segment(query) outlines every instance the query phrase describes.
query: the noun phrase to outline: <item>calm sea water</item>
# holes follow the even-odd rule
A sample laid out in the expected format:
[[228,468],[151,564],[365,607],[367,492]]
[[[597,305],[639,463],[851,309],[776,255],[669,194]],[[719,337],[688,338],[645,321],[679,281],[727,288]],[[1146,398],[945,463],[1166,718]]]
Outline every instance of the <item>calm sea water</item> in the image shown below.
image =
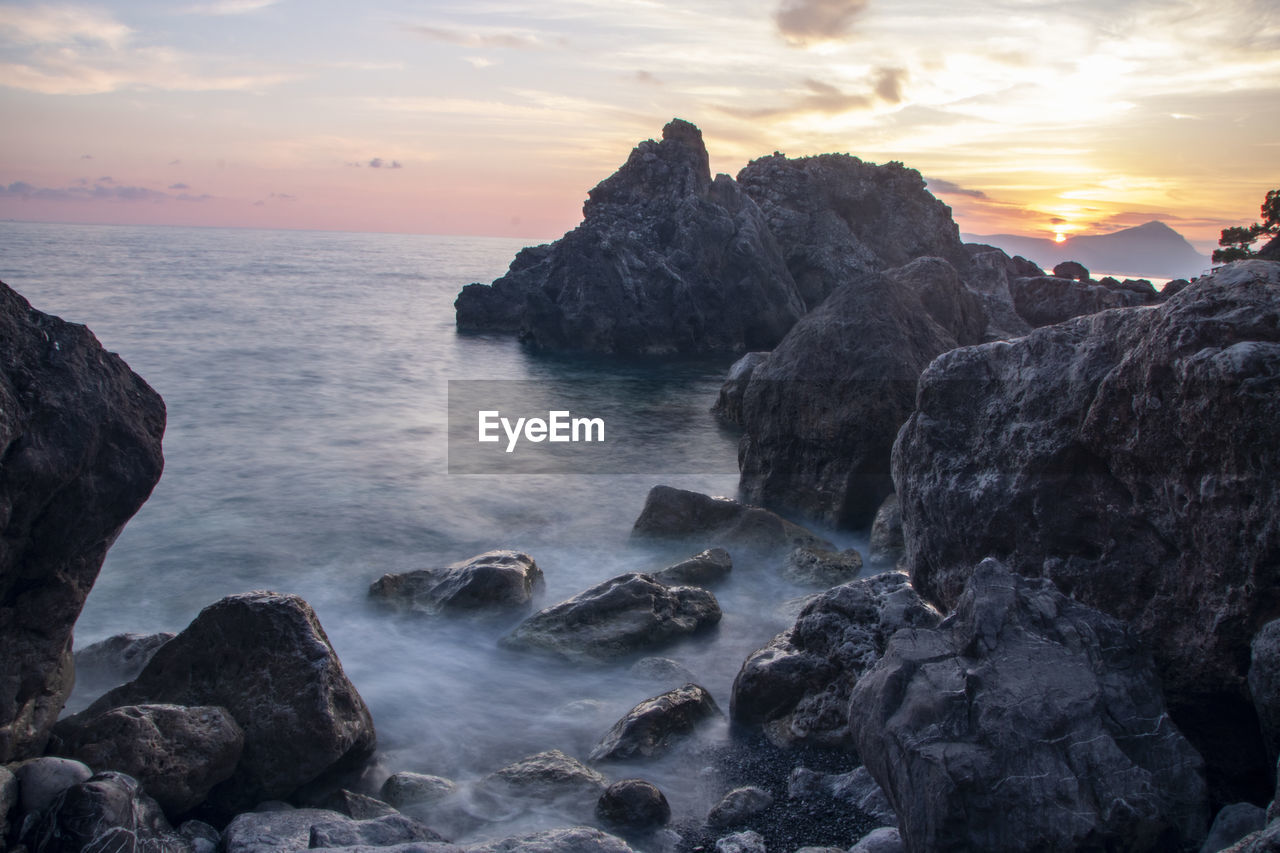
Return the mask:
[[[180,630],[206,605],[227,594],[259,588],[298,593],[313,604],[351,679],[374,712],[384,771],[415,770],[467,781],[533,752],[556,747],[581,758],[632,704],[663,690],[618,668],[586,669],[501,650],[496,641],[519,620],[396,618],[369,606],[366,589],[380,574],[446,564],[497,547],[531,552],[547,576],[546,606],[624,571],[661,569],[674,555],[628,541],[648,488],[659,482],[721,495],[736,491],[736,436],[720,428],[708,412],[728,362],[724,359],[636,364],[531,355],[509,337],[456,334],[452,303],[461,285],[500,276],[522,243],[516,240],[367,234],[0,223],[0,278],[40,309],[88,326],[164,397],[168,408],[164,475],[154,494],[113,546],[77,626],[78,646],[124,631]],[[447,382],[457,380],[591,381],[598,404],[633,418],[634,433],[648,438],[630,446],[625,475],[527,474],[450,475],[447,466]],[[727,711],[731,680],[746,655],[791,622],[799,598],[811,592],[764,571],[738,573],[716,591],[726,615],[717,632],[663,651],[692,670]],[[674,758],[641,767],[607,769],[612,779],[640,773],[666,789],[677,816],[701,816],[723,791],[715,778]],[[566,821],[552,810],[474,829],[481,837]],[[661,405],[636,398],[636,379],[661,380]]]

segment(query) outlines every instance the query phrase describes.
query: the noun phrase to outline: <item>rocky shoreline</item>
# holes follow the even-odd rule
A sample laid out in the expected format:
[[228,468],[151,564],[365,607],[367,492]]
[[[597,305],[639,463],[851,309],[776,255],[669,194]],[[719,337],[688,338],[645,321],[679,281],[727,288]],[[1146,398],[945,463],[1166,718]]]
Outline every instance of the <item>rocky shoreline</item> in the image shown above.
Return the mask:
[[[369,599],[406,619],[524,617],[498,641],[507,653],[647,674],[655,688],[578,756],[548,748],[468,780],[380,765],[374,721],[310,606],[297,596],[255,590],[214,601],[177,635],[123,635],[71,654],[72,629],[108,547],[160,478],[164,402],[84,328],[40,313],[0,284],[0,641],[0,850],[228,853],[308,849],[358,851],[600,851],[1271,850],[1280,838],[1276,777],[1280,723],[1280,261],[1246,260],[1159,292],[1143,281],[1094,280],[1077,264],[1044,271],[990,247],[962,244],[949,210],[902,164],[875,166],[844,155],[756,160],[734,179],[710,176],[700,132],[677,119],[590,193],[583,224],[556,244],[524,250],[494,285],[468,285],[456,302],[458,328],[516,332],[534,348],[638,354],[749,352],[730,371],[714,409],[742,431],[740,501],[655,485],[633,523],[635,540],[667,542],[684,560],[611,578],[545,607],[543,570],[530,554],[507,550],[372,581]],[[726,616],[714,588],[762,568],[814,589],[790,627],[745,657],[728,696],[715,696],[664,651],[683,638],[707,634]],[[633,773],[647,762],[686,752],[724,787],[702,818],[674,820],[666,792]],[[467,844],[493,813],[572,815],[572,824]],[[840,551],[797,519],[871,531],[871,552]],[[102,694],[79,713],[59,717],[75,677]]]

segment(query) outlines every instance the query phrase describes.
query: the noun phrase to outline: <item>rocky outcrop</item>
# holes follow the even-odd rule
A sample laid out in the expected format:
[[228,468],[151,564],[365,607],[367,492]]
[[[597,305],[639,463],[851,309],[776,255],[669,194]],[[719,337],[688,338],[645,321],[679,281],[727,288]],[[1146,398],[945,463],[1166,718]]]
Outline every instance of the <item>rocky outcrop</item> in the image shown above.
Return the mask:
[[740,490],[747,501],[785,508],[842,527],[867,527],[883,499],[893,491],[889,456],[896,432],[914,408],[916,379],[934,357],[959,345],[976,342],[983,327],[975,297],[963,288],[950,264],[938,259],[919,259],[907,268],[884,273],[866,272],[849,281],[798,323],[751,376],[741,404],[744,432],[739,446]]
[[618,721],[590,753],[589,761],[621,761],[653,758],[666,752],[676,741],[693,733],[702,722],[724,716],[708,691],[698,685],[690,683],[639,703]]
[[165,853],[190,850],[188,844],[169,824],[156,802],[146,795],[137,781],[122,773],[104,772],[69,788],[59,795],[49,807],[25,826],[20,839],[30,853],[63,853],[67,851],[140,851],[147,853]]
[[895,162],[875,166],[843,153],[791,159],[776,153],[753,161],[738,174],[738,182],[764,213],[807,308],[811,311],[840,286],[869,272],[901,266],[921,256],[938,256],[962,264],[965,252],[949,208],[927,191],[920,173]]
[[803,741],[832,746],[848,746],[849,693],[858,679],[878,661],[889,638],[899,629],[934,626],[941,616],[918,597],[903,572],[890,572],[838,586],[814,598],[800,613],[794,626],[748,657],[734,681],[731,697],[730,715],[735,724],[764,725],[771,739],[782,744]]
[[1020,256],[1011,257],[1001,250],[990,245],[969,243],[964,245],[969,256],[967,266],[962,267],[964,281],[968,289],[980,298],[988,322],[982,338],[987,341],[1009,339],[1025,335],[1033,328],[1016,311],[1010,284],[1016,277],[1043,276],[1043,272],[1037,265]]
[[670,820],[671,810],[665,795],[653,784],[641,779],[625,779],[614,783],[607,788],[598,801],[595,815],[604,823],[627,830],[648,830],[665,825]]
[[543,575],[531,556],[522,552],[502,550],[487,552],[442,568],[425,569],[396,574],[385,574],[371,585],[369,592],[371,599],[397,610],[430,614],[472,612],[488,609],[506,610],[530,606],[534,596],[545,587]]
[[244,744],[244,733],[224,708],[168,705],[135,705],[112,708],[97,715],[59,725],[53,745],[58,754],[71,756],[96,769],[120,771],[136,779],[172,818],[178,816],[200,804],[216,784],[230,777],[239,762]]
[[590,191],[581,224],[552,245],[520,252],[505,276],[488,286],[473,283],[462,290],[455,304],[459,330],[517,330],[524,341],[538,348],[622,354],[733,352],[772,347],[805,310],[776,243],[758,207],[730,177],[712,178],[700,130],[678,118],[664,127],[662,142],[642,141],[619,171]]
[[162,471],[161,440],[166,422],[163,400],[118,357],[104,350],[89,329],[34,310],[26,300],[0,282],[0,649],[0,763],[39,755],[73,686],[72,629],[112,542],[150,494]]
[[653,574],[656,579],[664,584],[675,585],[685,584],[694,585],[703,585],[723,581],[732,571],[732,560],[730,555],[724,548],[710,548]]
[[1199,844],[1207,827],[1208,805],[1200,757],[1169,720],[1151,659],[1120,622],[1063,596],[1049,580],[1017,577],[994,559],[975,567],[953,614],[936,627],[900,631],[889,640],[882,660],[853,687],[850,703],[850,727],[858,752],[895,807],[906,848],[913,850],[957,849],[995,851],[1106,849],[1133,851],[1178,850]]
[[218,810],[234,813],[263,800],[283,798],[329,771],[356,766],[372,755],[376,740],[370,713],[344,671],[311,607],[298,596],[264,592],[231,595],[204,609],[188,627],[161,648],[134,681],[108,692],[83,713],[58,723],[60,736],[109,709],[141,704],[219,705],[225,708],[244,732],[244,749],[232,777],[216,786],[208,799]]
[[1017,313],[1034,327],[1056,324],[1072,318],[1114,308],[1153,304],[1159,301],[1159,293],[1152,288],[1146,294],[1139,288],[1127,287],[1117,281],[1113,287],[1101,282],[1079,281],[1068,278],[1045,276],[1014,278],[1009,284]]
[[1050,577],[1063,591],[1132,625],[1154,653],[1174,718],[1210,762],[1210,783],[1220,803],[1257,798],[1269,792],[1270,773],[1245,679],[1251,643],[1261,626],[1280,615],[1280,522],[1280,264],[1252,261],[1227,266],[1151,309],[1099,313],[1038,331],[1017,341],[955,350],[937,359],[921,379],[917,410],[900,433],[893,456],[910,572],[917,590],[944,610],[954,606],[977,560],[996,555],[1021,575]]
[[1089,270],[1081,263],[1074,261],[1063,261],[1053,267],[1052,273],[1054,277],[1062,278],[1081,281],[1089,281],[1091,278]]
[[726,497],[712,497],[700,493],[659,485],[650,490],[641,513],[633,525],[633,537],[689,540],[705,545],[723,545],[757,557],[781,556],[800,546],[832,549],[831,543],[761,507],[748,505]]

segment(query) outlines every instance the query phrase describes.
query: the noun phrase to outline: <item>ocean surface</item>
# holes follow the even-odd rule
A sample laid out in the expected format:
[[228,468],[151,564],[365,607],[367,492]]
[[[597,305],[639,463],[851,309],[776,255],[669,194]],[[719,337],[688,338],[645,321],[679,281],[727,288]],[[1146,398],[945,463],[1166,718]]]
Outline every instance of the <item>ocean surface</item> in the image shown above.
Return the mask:
[[[77,647],[123,632],[179,631],[205,606],[225,595],[257,588],[299,594],[312,603],[349,676],[371,708],[380,741],[379,773],[413,770],[467,782],[532,753],[556,747],[580,759],[633,704],[667,689],[618,667],[574,666],[499,648],[497,641],[521,619],[417,618],[391,615],[367,601],[368,585],[383,574],[447,564],[496,547],[528,551],[546,574],[545,607],[622,572],[656,570],[688,554],[630,541],[630,530],[650,488],[658,482],[720,495],[736,493],[736,437],[708,413],[730,359],[638,363],[533,355],[508,336],[457,334],[452,303],[462,285],[501,276],[523,240],[284,231],[35,224],[0,222],[0,278],[41,310],[87,326],[163,396],[168,408],[164,474],[153,495],[112,547],[77,626]],[[595,470],[622,470],[625,474],[580,473],[570,465],[540,473],[449,474],[447,410],[450,380],[503,380],[523,389],[591,387],[586,404],[628,422],[627,458]],[[715,590],[725,614],[718,630],[659,651],[690,669],[727,712],[731,682],[745,656],[790,624],[807,590],[765,570],[735,573]],[[654,763],[603,768],[612,780],[640,774],[662,786],[679,818],[701,818],[726,788],[687,751]],[[475,807],[477,820],[453,828],[460,841],[570,823],[557,810],[495,812],[492,805]],[[712,741],[728,736],[721,725],[703,735]],[[862,544],[824,531],[843,546]],[[73,708],[95,698],[76,695]]]

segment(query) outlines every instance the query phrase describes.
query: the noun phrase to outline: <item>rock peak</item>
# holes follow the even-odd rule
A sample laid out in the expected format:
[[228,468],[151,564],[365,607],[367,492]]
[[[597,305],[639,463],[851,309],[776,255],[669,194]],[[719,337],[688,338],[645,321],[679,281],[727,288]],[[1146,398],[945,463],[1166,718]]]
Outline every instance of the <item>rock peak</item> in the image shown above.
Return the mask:
[[686,120],[678,118],[674,118],[663,128],[662,137],[664,141],[672,141],[684,143],[705,151],[705,144],[700,130],[697,126]]

